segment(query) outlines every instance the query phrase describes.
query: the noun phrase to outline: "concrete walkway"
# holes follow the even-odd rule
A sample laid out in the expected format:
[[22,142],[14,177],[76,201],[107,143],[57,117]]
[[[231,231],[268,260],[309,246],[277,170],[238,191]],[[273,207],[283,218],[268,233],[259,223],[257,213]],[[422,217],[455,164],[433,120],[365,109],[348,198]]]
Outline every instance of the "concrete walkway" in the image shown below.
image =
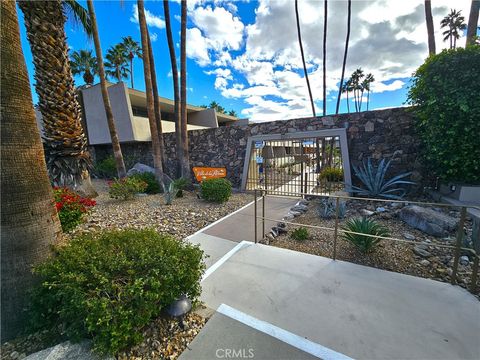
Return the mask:
[[[236,224],[234,228],[242,234],[232,234],[232,215],[224,220],[229,226],[221,222],[191,237],[190,241],[198,243],[211,256],[206,263],[209,267],[202,283],[203,291],[201,299],[209,307],[218,311],[183,355],[181,359],[220,359],[217,349],[254,349],[255,359],[308,359],[312,356],[328,359],[347,357],[362,359],[480,359],[480,304],[476,298],[460,287],[431,280],[414,277],[274,247],[246,242],[236,243],[253,230],[246,225]],[[225,308],[242,315],[225,319]],[[216,234],[230,237],[234,241],[206,233],[215,228]],[[242,215],[239,219],[249,219]]]

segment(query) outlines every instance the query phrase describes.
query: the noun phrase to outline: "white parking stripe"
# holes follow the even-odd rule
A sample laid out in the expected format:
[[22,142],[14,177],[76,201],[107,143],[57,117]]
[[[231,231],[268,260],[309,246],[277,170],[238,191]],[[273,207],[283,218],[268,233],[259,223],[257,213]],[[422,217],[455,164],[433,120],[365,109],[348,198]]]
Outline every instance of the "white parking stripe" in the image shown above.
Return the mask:
[[259,331],[271,336],[296,348],[324,360],[353,360],[352,358],[323,346],[271,324],[253,317],[229,306],[225,304],[221,304],[216,311],[220,313]]

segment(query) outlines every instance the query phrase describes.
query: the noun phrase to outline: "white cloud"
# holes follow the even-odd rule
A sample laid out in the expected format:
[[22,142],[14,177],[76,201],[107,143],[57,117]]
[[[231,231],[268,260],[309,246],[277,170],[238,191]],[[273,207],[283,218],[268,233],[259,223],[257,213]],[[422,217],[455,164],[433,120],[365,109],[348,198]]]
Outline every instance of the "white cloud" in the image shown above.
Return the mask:
[[[155,15],[151,12],[149,10],[145,9],[145,16],[148,26],[152,27],[156,27],[160,29],[166,28],[165,27],[165,23],[163,19],[159,16]],[[132,16],[130,17],[130,21],[134,23],[139,23],[138,14],[138,8],[136,3],[132,7]]]
[[200,66],[205,66],[210,63],[210,57],[208,52],[208,48],[207,39],[202,35],[201,31],[197,28],[187,29],[186,38],[187,36],[187,42],[186,51],[187,57],[191,58],[197,61]]
[[401,89],[405,84],[406,83],[400,80],[396,80],[391,83],[387,85],[387,84],[380,82],[376,82],[372,83],[371,90],[372,92],[376,93],[380,93],[388,91],[393,91]]
[[150,34],[150,38],[151,42],[156,42],[158,38],[158,34],[153,32],[151,33]]

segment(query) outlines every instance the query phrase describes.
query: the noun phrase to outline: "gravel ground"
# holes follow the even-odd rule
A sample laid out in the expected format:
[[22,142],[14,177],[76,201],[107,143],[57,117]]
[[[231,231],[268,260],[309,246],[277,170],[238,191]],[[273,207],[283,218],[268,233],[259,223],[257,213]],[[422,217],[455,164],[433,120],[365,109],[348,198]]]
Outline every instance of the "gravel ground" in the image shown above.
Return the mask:
[[[228,202],[222,204],[210,203],[198,198],[194,192],[184,191],[184,197],[175,199],[171,205],[166,205],[162,195],[143,195],[127,201],[109,199],[107,182],[102,180],[92,180],[99,195],[96,199],[97,204],[85,218],[85,222],[66,235],[66,240],[80,233],[106,229],[139,228],[153,227],[160,232],[168,233],[181,240],[211,223],[253,201],[253,195],[244,193],[233,193]],[[197,313],[191,313],[185,319],[188,326],[185,330],[180,329],[176,321],[162,317],[155,320],[143,330],[145,341],[141,344],[118,356],[119,360],[134,359],[176,359],[204,325],[207,319]],[[53,343],[46,333],[37,333],[15,339],[1,345],[1,359],[11,360],[21,359],[30,354],[54,345],[59,341]]]
[[[434,245],[454,245],[455,234],[453,233],[447,238],[441,239],[428,235],[409,226],[396,217],[396,213],[400,208],[392,209],[387,208],[385,213],[376,213],[370,217],[388,228],[390,232],[390,236],[405,240],[413,235],[414,239],[405,243],[386,240],[381,241],[377,247],[369,254],[362,254],[354,245],[338,236],[336,254],[337,259],[377,268],[446,282],[450,282],[453,263],[454,250],[442,248]],[[333,257],[334,241],[334,232],[329,230],[308,228],[309,238],[304,241],[298,241],[291,238],[289,233],[278,236],[273,240],[269,240],[269,244],[275,246],[331,258]],[[294,219],[294,223],[334,228],[336,220],[326,220],[319,217],[317,213],[318,201],[313,199],[308,206],[308,212]],[[346,219],[361,216],[358,210],[367,208],[374,211],[377,206],[385,206],[385,203],[379,204],[361,205],[349,202],[345,219],[339,220],[339,227],[343,226]],[[460,286],[467,287],[470,283],[473,261],[460,263],[458,269],[458,282]],[[415,245],[423,244],[432,255],[428,257],[418,256],[413,250]],[[290,231],[295,227],[289,224],[286,228]],[[471,225],[467,221],[467,228]]]

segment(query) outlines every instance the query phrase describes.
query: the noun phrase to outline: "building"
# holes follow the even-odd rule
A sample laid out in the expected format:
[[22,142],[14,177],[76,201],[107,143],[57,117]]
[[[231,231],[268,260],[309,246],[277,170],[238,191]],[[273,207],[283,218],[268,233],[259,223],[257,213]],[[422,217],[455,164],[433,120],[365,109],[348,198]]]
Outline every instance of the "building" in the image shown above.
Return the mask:
[[[118,136],[121,143],[149,142],[151,138],[146,102],[146,93],[141,91],[129,88],[123,82],[115,83],[107,83],[109,96],[111,104]],[[83,113],[83,124],[89,145],[95,145],[110,144],[111,142],[101,91],[100,83],[93,86],[80,88],[79,90]],[[187,131],[225,126],[243,123],[238,118],[217,112],[213,109],[207,109],[187,104]],[[160,96],[160,105],[162,117],[162,129],[163,133],[175,132],[174,113],[174,101]],[[38,126],[42,130],[41,114],[36,110]]]

